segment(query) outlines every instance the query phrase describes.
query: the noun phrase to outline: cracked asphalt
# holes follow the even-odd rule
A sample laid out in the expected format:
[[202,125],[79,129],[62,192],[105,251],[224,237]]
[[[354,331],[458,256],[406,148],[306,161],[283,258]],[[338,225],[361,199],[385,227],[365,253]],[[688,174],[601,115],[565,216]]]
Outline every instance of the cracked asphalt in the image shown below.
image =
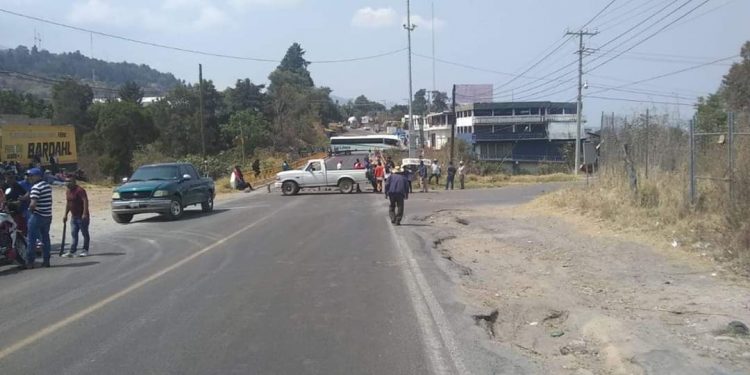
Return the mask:
[[[2,374],[422,374],[434,373],[524,373],[525,364],[487,347],[486,336],[452,294],[450,281],[434,263],[427,240],[419,238],[409,226],[409,218],[436,209],[488,203],[516,203],[530,199],[549,187],[521,187],[496,190],[417,193],[408,201],[406,225],[392,232],[386,220],[386,200],[375,194],[312,193],[289,197],[261,192],[234,195],[229,201],[217,202],[215,212],[205,215],[195,208],[187,210],[184,219],[172,223],[156,217],[138,217],[131,225],[115,225],[108,220],[94,220],[91,258],[52,258],[53,268],[18,272],[8,266],[0,267],[0,370]],[[393,232],[409,251],[399,250]],[[420,277],[427,281],[430,291],[421,289]],[[431,304],[426,295],[434,295],[436,302]]]

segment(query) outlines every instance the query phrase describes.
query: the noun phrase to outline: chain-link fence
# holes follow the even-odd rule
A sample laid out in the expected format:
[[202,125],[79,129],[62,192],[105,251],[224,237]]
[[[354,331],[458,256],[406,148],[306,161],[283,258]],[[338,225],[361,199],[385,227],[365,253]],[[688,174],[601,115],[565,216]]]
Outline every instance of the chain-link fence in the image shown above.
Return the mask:
[[[627,116],[609,115],[603,116],[599,154],[599,186],[622,195],[630,195],[632,204],[653,214],[654,222],[689,223],[693,224],[700,223],[700,230],[694,230],[696,238],[706,235],[718,240],[747,237],[750,242],[750,116],[746,113],[729,113],[718,116],[716,120],[700,123],[696,120],[681,120],[669,115],[644,112]],[[746,256],[750,257],[749,249],[744,249]],[[727,248],[731,247],[731,241],[726,241]]]

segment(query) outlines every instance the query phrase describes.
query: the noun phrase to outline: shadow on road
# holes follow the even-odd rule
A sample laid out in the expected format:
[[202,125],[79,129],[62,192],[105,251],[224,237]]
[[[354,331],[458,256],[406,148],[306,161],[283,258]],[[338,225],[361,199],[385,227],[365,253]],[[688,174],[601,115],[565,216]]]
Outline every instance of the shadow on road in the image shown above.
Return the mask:
[[423,224],[403,224],[402,222],[401,226],[412,227],[431,227],[431,225]]
[[[221,214],[229,211],[229,209],[215,209],[210,212],[204,212],[200,210],[185,210],[181,218],[175,221],[184,221],[193,220],[205,217]],[[172,220],[163,215],[157,215],[159,216],[154,216],[143,219],[143,220],[135,221],[132,223],[140,223],[163,222],[171,222]]]
[[[52,268],[77,268],[81,267],[92,266],[100,263],[101,262],[93,261],[89,261],[85,262],[69,263],[65,264],[53,263],[51,267]],[[39,267],[38,263],[36,267]]]
[[90,252],[89,257],[110,256],[119,256],[126,255],[126,253],[124,252],[106,252],[104,253],[91,253]]
[[23,270],[20,266],[12,265],[8,267],[8,268],[1,271],[0,272],[0,277],[3,276],[15,274],[20,272]]

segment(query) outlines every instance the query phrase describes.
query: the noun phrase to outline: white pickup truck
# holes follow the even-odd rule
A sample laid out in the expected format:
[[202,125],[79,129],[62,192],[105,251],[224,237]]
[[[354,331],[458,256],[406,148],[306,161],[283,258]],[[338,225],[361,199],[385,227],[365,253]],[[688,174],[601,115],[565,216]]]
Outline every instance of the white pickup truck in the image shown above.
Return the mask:
[[326,164],[324,159],[311,159],[303,169],[283,171],[276,175],[276,180],[274,187],[281,190],[283,195],[296,195],[301,189],[327,187],[338,187],[341,193],[351,193],[357,190],[359,184],[368,185],[369,182],[366,176],[366,170],[362,169],[336,170],[326,168]]

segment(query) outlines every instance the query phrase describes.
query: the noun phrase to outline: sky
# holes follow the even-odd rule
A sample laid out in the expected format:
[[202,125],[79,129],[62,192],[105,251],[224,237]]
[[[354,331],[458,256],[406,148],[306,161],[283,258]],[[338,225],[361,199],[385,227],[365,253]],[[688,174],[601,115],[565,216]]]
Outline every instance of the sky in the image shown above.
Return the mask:
[[[715,92],[733,59],[653,80],[649,78],[739,54],[742,43],[750,39],[750,0],[502,0],[411,0],[414,89],[433,89],[432,43],[435,39],[435,88],[449,93],[453,84],[483,83],[495,85],[496,101],[544,100],[573,101],[576,95],[576,65],[577,37],[565,38],[566,30],[576,31],[588,23],[587,30],[599,34],[584,39],[586,48],[591,50],[584,59],[585,82],[584,114],[593,127],[598,125],[601,112],[629,114],[649,108],[684,118],[691,116],[694,99]],[[219,54],[280,61],[290,44],[298,41],[306,51],[315,85],[330,87],[336,97],[353,98],[361,94],[389,105],[407,103],[408,91],[406,1],[384,0],[75,0],[0,0],[0,9],[142,41]],[[41,47],[52,52],[80,51],[86,55],[105,60],[145,64],[190,82],[197,82],[197,65],[203,63],[203,75],[221,89],[233,85],[236,80],[247,78],[263,84],[278,63],[221,58],[147,46],[73,30],[0,12],[0,46],[34,45],[34,30],[41,36]],[[323,62],[381,55],[385,56],[363,60],[327,63]],[[684,14],[683,18],[664,30],[660,29]],[[645,81],[635,85],[621,86],[635,81]]]

